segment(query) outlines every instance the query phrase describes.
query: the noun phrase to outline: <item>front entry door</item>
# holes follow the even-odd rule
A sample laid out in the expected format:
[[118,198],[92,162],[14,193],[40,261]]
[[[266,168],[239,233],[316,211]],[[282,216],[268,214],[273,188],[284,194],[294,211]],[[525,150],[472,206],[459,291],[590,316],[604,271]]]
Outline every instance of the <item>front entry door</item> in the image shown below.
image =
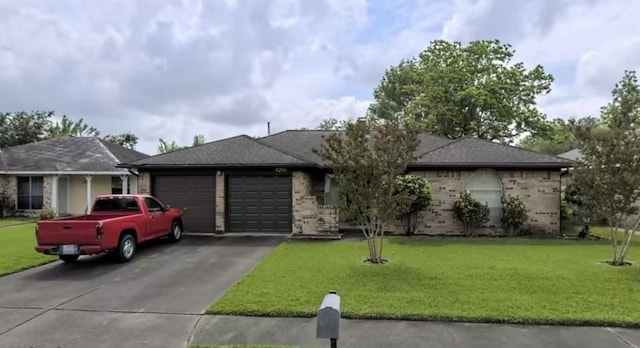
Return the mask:
[[68,201],[69,185],[69,177],[58,177],[58,194],[57,209],[59,215],[68,215],[69,213]]

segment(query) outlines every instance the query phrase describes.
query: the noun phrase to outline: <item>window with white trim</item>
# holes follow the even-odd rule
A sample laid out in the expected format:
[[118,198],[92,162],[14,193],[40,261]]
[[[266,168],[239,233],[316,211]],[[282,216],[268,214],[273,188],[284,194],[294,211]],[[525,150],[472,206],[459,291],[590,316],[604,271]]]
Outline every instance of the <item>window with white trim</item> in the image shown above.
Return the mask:
[[488,170],[478,170],[473,173],[466,184],[466,190],[471,196],[473,198],[484,204],[486,203],[490,209],[489,220],[486,225],[499,227],[501,224],[500,220],[502,213],[502,198],[503,194],[502,189],[502,183],[500,177],[492,171]]
[[17,179],[17,210],[39,210],[43,208],[43,176],[19,176]]
[[[123,190],[122,179],[120,176],[115,176],[111,177],[111,194],[114,195],[123,194]],[[131,178],[130,177],[129,180],[127,180],[127,192],[131,194],[130,185]]]

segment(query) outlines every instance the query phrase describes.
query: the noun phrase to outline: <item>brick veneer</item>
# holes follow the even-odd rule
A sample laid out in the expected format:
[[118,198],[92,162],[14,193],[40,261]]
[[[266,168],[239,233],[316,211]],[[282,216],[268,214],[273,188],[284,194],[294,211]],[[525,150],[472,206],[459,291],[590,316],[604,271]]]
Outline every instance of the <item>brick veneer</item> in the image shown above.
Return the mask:
[[215,229],[216,233],[224,233],[225,229],[225,174],[220,171],[220,175],[216,175],[215,181],[216,179],[215,188],[216,191],[215,196]]
[[150,173],[148,172],[140,172],[138,176],[137,188],[139,194],[149,194],[151,191],[151,184]]
[[317,196],[318,192],[319,180],[325,179],[314,178],[308,173],[297,171],[292,173],[292,211],[293,224],[292,229],[293,233],[309,234],[326,233],[338,233],[338,214],[336,209],[332,207],[319,204]]
[[[500,177],[503,188],[503,195],[519,196],[527,208],[529,217],[528,226],[531,233],[538,234],[558,234],[560,229],[560,171],[553,171],[498,170],[493,172]],[[461,235],[463,231],[463,226],[453,213],[453,206],[454,202],[465,188],[465,184],[474,172],[470,170],[457,170],[453,171],[432,171],[412,172],[412,174],[423,176],[429,180],[432,189],[433,201],[429,209],[419,213],[416,234]],[[495,235],[504,234],[503,230],[499,228],[481,228],[478,233],[488,235]],[[392,233],[402,233],[402,225],[398,222],[388,227]]]

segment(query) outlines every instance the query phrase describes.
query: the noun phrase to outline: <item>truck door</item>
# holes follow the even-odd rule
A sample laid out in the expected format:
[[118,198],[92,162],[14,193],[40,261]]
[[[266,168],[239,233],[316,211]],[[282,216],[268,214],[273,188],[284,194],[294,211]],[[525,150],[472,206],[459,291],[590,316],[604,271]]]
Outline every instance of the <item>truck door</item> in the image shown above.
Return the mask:
[[169,217],[164,210],[162,205],[158,201],[151,197],[144,197],[145,203],[149,215],[147,223],[147,238],[152,238],[160,235],[167,234],[170,230],[170,221],[168,221]]

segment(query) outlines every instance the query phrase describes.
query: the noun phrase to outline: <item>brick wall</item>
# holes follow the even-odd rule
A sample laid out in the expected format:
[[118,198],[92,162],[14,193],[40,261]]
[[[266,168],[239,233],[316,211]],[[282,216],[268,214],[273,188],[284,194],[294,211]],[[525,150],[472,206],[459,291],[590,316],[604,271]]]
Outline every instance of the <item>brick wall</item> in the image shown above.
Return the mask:
[[138,194],[148,194],[152,191],[150,189],[151,184],[150,173],[148,172],[140,172],[137,178],[137,188]]
[[215,197],[215,231],[218,233],[225,233],[225,173],[220,173],[223,175],[216,175],[215,181],[216,179],[215,188],[216,192]]
[[[511,171],[494,171],[500,177],[503,187],[503,194],[517,196],[523,201],[528,210],[529,220],[527,226],[533,234],[558,234],[560,229],[560,171],[528,171],[515,170]],[[474,171],[458,171],[438,171],[412,172],[412,174],[423,176],[429,180],[432,189],[433,199],[430,209],[419,213],[416,234],[453,235],[463,235],[463,226],[452,211],[454,202],[465,188],[465,184]],[[479,234],[494,235],[505,234],[501,228],[483,228],[478,230]],[[400,221],[386,227],[393,233],[403,233]]]
[[49,175],[45,175],[44,177],[43,175],[43,208],[51,208],[52,198],[52,186],[53,176]]
[[297,171],[292,173],[292,194],[293,224],[292,229],[293,233],[309,234],[326,233],[337,233],[338,229],[338,213],[333,207],[325,206],[318,203],[320,188],[324,186],[324,176],[313,176],[308,173]]

